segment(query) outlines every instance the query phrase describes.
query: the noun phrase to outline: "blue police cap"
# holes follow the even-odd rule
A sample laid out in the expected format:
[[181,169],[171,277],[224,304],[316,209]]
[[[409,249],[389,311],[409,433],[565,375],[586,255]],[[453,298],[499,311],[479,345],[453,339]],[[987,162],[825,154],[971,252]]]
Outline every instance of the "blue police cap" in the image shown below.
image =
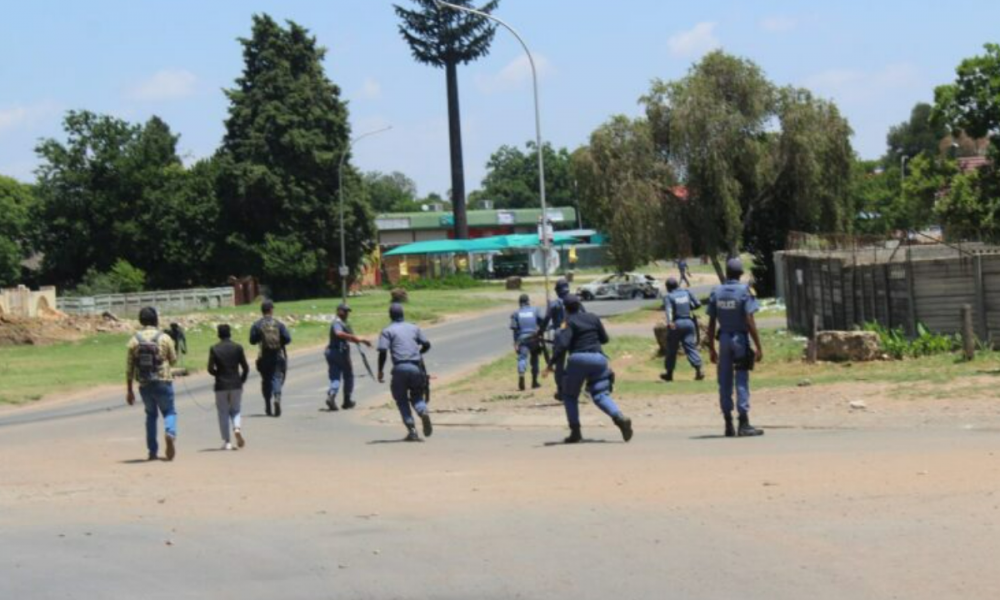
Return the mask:
[[398,303],[392,303],[389,308],[389,314],[391,319],[395,321],[399,321],[404,319],[404,310],[402,305]]
[[342,303],[338,306],[337,311],[351,312],[352,310],[347,303]]
[[678,281],[673,277],[669,277],[666,281],[666,286],[668,290],[676,290],[679,286]]
[[563,303],[567,310],[572,311],[577,310],[581,306],[581,302],[578,296],[574,294],[567,294],[563,299]]
[[735,274],[743,274],[744,270],[742,262],[739,258],[731,258],[727,260],[726,267],[727,272]]
[[519,303],[522,305],[526,305],[530,304],[530,297],[526,294],[522,294],[519,298]]

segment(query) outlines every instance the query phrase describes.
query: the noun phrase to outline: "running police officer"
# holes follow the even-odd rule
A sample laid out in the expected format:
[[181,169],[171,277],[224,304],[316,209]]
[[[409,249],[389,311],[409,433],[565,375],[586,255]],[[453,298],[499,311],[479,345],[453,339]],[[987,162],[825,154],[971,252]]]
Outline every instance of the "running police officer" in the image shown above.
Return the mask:
[[[607,357],[602,353],[602,345],[608,343],[609,338],[599,317],[582,311],[580,300],[574,295],[566,295],[563,300],[567,313],[566,323],[557,336],[553,360],[556,364],[568,354],[562,398],[571,432],[565,443],[578,443],[582,441],[581,427],[579,415],[579,397],[585,383],[588,392],[597,406],[610,417],[621,432],[624,441],[628,442],[633,436],[631,420],[623,414],[611,397],[614,379]],[[549,371],[553,370],[550,363]]]
[[512,314],[510,320],[510,328],[513,332],[514,350],[517,355],[518,385],[520,391],[524,391],[526,387],[525,376],[530,358],[533,390],[539,388],[539,358],[544,340],[539,339],[540,325],[544,319],[539,309],[530,305],[530,300],[528,294],[522,294],[519,299],[519,309]]
[[[744,267],[739,259],[733,258],[726,262],[726,283],[715,288],[710,297],[708,306],[710,355],[712,363],[718,365],[718,379],[721,409],[725,420],[725,436],[730,437],[760,436],[765,432],[751,426],[749,421],[750,401],[749,377],[755,363],[763,360],[763,352],[754,317],[759,307],[748,285],[740,283]],[[739,427],[734,430],[732,418],[734,377],[736,390]],[[719,348],[716,352],[715,337],[718,328]],[[750,342],[752,338],[755,350],[751,349]]]
[[687,359],[696,372],[695,379],[699,381],[705,378],[702,368],[703,362],[697,347],[699,334],[697,322],[694,315],[694,311],[700,308],[700,304],[695,296],[689,290],[681,289],[677,280],[671,276],[666,283],[667,294],[664,300],[664,307],[668,329],[667,336],[667,349],[665,361],[666,372],[660,377],[666,382],[673,381],[673,375],[676,363],[679,346],[683,346]]
[[378,343],[378,383],[384,383],[384,371],[387,355],[391,355],[393,366],[391,374],[391,391],[408,432],[406,441],[419,442],[420,438],[417,433],[411,409],[411,404],[421,418],[424,436],[430,437],[433,431],[425,396],[427,381],[427,374],[423,362],[422,355],[430,349],[431,345],[418,326],[404,321],[404,311],[401,304],[395,303],[390,305],[389,313],[392,323],[381,332]]
[[[545,343],[544,338],[545,333],[550,330],[558,333],[566,319],[566,309],[564,305],[564,299],[570,292],[569,282],[564,278],[559,278],[555,284],[556,298],[549,302],[545,316],[539,328],[540,343]],[[564,359],[557,361],[553,361],[556,387],[555,399],[561,401],[565,368]]]
[[363,344],[371,348],[371,342],[355,335],[348,322],[351,309],[345,302],[338,306],[336,316],[331,325],[329,344],[324,353],[328,366],[329,387],[326,402],[328,408],[331,412],[338,411],[336,397],[343,384],[343,409],[353,409],[357,405],[352,399],[354,384],[353,366],[350,351],[350,343]]

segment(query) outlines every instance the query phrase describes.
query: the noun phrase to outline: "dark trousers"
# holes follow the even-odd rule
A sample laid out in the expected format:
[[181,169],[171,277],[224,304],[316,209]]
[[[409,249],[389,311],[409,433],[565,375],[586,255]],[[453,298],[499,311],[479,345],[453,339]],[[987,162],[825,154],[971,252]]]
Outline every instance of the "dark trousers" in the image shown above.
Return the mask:
[[689,362],[694,369],[701,369],[703,362],[697,347],[697,324],[691,319],[685,318],[675,320],[675,329],[668,330],[667,347],[665,366],[667,372],[672,373],[675,368],[679,348],[682,346]]

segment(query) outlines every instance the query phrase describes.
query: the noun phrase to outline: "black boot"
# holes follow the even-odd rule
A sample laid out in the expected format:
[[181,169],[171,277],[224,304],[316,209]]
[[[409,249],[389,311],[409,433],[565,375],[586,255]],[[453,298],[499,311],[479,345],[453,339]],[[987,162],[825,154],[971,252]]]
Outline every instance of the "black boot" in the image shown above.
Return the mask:
[[666,372],[661,374],[660,377],[664,382],[672,382],[673,380],[673,373],[672,371],[668,371]]
[[272,404],[270,399],[265,399],[265,408],[266,416],[269,416],[267,417],[273,416],[272,408]]
[[328,394],[326,401],[326,404],[330,412],[334,412],[339,410],[336,401],[336,397],[332,394]]
[[542,386],[541,385],[538,379],[538,374],[536,373],[532,375],[532,389],[538,389]]
[[749,422],[749,418],[747,414],[739,414],[739,427],[737,433],[738,437],[752,437],[764,435],[764,431],[753,427]]
[[431,437],[433,432],[433,426],[428,412],[423,412],[425,413],[419,415],[421,419],[422,423],[423,433],[425,437]]
[[705,375],[704,372],[701,367],[697,367],[696,369],[696,373],[695,380],[697,381],[701,381],[705,379]]
[[628,442],[632,439],[633,435],[632,422],[628,417],[623,414],[613,418],[614,423],[620,430],[624,441]]
[[417,432],[415,425],[407,425],[408,433],[404,439],[404,441],[409,442],[420,442],[421,440]]
[[526,386],[525,379],[524,375],[519,375],[518,382],[518,387],[519,391],[524,391],[526,390]]
[[725,424],[725,437],[736,437],[736,431],[733,424],[733,419],[731,413],[724,414]]
[[347,410],[353,409],[356,405],[356,402],[354,402],[350,395],[345,394],[344,401],[342,407]]
[[564,439],[564,444],[574,444],[579,443],[583,441],[583,439],[581,431],[581,427],[579,426],[570,426],[571,432],[570,436]]
[[274,395],[274,417],[281,417],[282,412],[281,409],[281,395]]

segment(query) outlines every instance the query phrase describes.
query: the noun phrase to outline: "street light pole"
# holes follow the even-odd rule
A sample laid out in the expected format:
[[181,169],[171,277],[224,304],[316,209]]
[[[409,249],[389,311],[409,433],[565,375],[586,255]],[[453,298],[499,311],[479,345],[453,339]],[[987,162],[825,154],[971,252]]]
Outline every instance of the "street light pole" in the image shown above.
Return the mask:
[[499,18],[485,12],[470,8],[449,3],[442,0],[434,0],[437,7],[473,14],[495,22],[507,29],[520,43],[528,58],[532,73],[534,100],[536,139],[536,148],[538,155],[540,199],[542,214],[542,225],[540,236],[543,256],[542,263],[542,268],[545,285],[546,306],[548,306],[550,295],[548,260],[551,249],[551,243],[548,232],[547,204],[546,199],[544,163],[539,98],[537,69],[533,56],[524,40],[515,29]]
[[350,140],[347,147],[342,154],[339,162],[338,171],[339,219],[340,239],[340,263],[339,274],[341,281],[341,294],[343,303],[347,303],[347,278],[349,274],[349,270],[346,263],[346,249],[344,215],[344,190],[343,167],[355,143],[363,139],[392,129],[392,125],[383,128],[367,132]]

